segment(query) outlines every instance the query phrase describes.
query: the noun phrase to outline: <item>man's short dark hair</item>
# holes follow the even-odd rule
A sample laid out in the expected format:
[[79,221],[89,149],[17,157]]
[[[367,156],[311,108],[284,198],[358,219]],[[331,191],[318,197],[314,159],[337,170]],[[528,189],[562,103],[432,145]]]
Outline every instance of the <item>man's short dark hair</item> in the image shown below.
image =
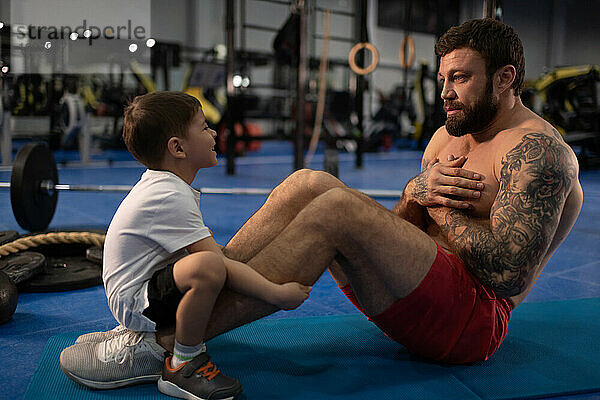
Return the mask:
[[515,96],[519,96],[524,82],[525,64],[522,42],[513,28],[497,20],[489,18],[470,20],[465,22],[459,26],[452,27],[439,39],[435,46],[435,52],[438,57],[442,57],[459,48],[470,48],[481,54],[485,61],[487,73],[489,77],[500,68],[506,65],[513,65],[517,72],[512,86]]
[[164,156],[168,140],[172,137],[177,136],[183,138],[187,137],[190,124],[198,111],[201,107],[200,103],[196,98],[181,92],[160,91],[138,96],[127,106],[124,112],[123,133],[123,139],[127,148],[134,157],[148,168],[155,169],[159,167]]

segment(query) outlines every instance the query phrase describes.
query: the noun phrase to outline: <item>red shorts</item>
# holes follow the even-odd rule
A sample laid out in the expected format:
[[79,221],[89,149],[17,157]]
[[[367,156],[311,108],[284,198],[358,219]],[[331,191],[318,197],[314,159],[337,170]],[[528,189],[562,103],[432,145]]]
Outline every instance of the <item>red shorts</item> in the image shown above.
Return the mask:
[[[429,272],[421,283],[411,294],[395,303],[382,313],[368,319],[377,325],[387,336],[401,344],[414,354],[436,361],[455,364],[460,364],[486,360],[497,350],[506,335],[512,307],[507,299],[497,298],[494,292],[486,288],[468,272],[463,263],[456,256],[447,253],[438,245],[437,256]],[[355,296],[350,285],[340,288],[357,308],[364,313]]]

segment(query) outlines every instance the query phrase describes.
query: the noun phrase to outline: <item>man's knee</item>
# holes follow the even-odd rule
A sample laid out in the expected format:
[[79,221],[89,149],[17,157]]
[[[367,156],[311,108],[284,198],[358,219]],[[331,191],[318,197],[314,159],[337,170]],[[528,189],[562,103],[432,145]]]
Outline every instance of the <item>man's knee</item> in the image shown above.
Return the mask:
[[326,191],[320,195],[311,202],[311,208],[308,217],[314,223],[320,225],[322,229],[334,232],[338,232],[347,224],[355,223],[357,209],[361,207],[362,203],[353,195],[349,189],[342,187],[336,187]]
[[318,172],[307,168],[303,168],[295,171],[286,178],[284,182],[286,182],[294,184],[298,182],[303,182],[307,180],[312,173],[316,172]]
[[363,213],[364,209],[370,207],[370,205],[362,201],[359,197],[354,194],[352,189],[345,187],[338,187],[327,190],[322,196],[324,202],[328,208],[332,208],[342,210],[344,214],[352,217],[357,213]]
[[339,180],[332,175],[328,173],[323,171],[311,170],[306,169],[301,171],[307,171],[302,175],[304,178],[309,190],[317,196],[326,192],[331,189],[336,188],[341,188],[346,186]]
[[300,169],[289,176],[278,186],[273,191],[271,195],[273,197],[294,200],[300,200],[309,201],[326,192],[330,189],[338,187],[344,187],[343,183],[333,176],[325,172],[308,169]]

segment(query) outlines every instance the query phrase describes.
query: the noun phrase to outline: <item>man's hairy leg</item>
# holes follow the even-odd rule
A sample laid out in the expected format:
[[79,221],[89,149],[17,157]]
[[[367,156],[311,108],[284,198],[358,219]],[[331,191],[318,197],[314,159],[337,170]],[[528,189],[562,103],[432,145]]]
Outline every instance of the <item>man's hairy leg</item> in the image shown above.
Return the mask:
[[[312,285],[339,254],[349,261],[341,266],[368,316],[379,314],[396,301],[413,291],[429,271],[436,254],[436,243],[419,229],[382,207],[368,203],[347,189],[337,188],[326,192],[307,205],[272,242],[247,263],[274,281],[281,281],[278,277],[284,276],[308,285]],[[210,320],[206,336],[210,338],[274,312],[276,308],[260,301],[227,291],[219,297]]]
[[[341,288],[351,283],[350,281],[346,275],[345,276],[344,270],[348,270],[352,268],[351,264],[349,262],[342,254],[338,253],[335,259],[331,264],[328,269],[330,274],[338,286]],[[349,188],[348,190],[368,205],[382,209],[387,210],[385,207],[367,195],[355,189]]]
[[[296,218],[264,249],[248,263],[257,268],[265,266],[269,269],[290,271],[295,279],[304,284],[313,284],[335,258],[347,260],[341,267],[365,311],[369,315],[376,315],[386,310],[389,306],[410,293],[418,286],[429,271],[437,253],[437,245],[428,235],[372,200],[346,188],[335,188],[318,197],[300,212]],[[209,330],[218,335],[232,320],[220,321],[215,308],[213,323]],[[248,308],[240,307],[234,313],[241,318],[238,322],[246,323],[254,312]]]
[[[315,171],[304,169],[293,173],[274,189],[263,206],[246,222],[223,249],[224,254],[228,257],[246,263],[250,260],[277,237],[302,209],[318,196],[335,187],[345,187],[343,183],[331,175],[321,171]],[[244,296],[225,288],[217,300],[215,308],[227,316],[234,312],[232,305],[243,303],[251,310],[255,311],[257,316],[253,320],[263,317],[278,310],[274,307],[255,299]],[[299,279],[297,272],[286,268],[285,264],[273,266],[257,263],[248,263],[255,269],[270,280],[279,283],[287,282]],[[174,337],[174,327],[161,327],[157,333],[157,339],[166,349],[172,349]],[[320,276],[321,272],[309,283],[312,284]]]
[[411,293],[421,282],[429,271],[437,255],[437,246],[434,240],[413,224],[405,220],[370,197],[354,189],[345,189],[345,202],[353,203],[352,210],[363,210],[351,218],[358,222],[350,225],[352,232],[344,234],[349,239],[357,238],[357,242],[342,241],[335,258],[329,267],[329,272],[340,287],[350,284],[365,313],[369,316],[374,316],[384,311],[395,302]]
[[245,223],[229,242],[223,250],[226,256],[241,262],[247,262],[270,243],[296,216],[306,206],[315,198],[332,188],[346,186],[339,180],[326,172],[303,169],[293,173],[274,189],[263,206]]

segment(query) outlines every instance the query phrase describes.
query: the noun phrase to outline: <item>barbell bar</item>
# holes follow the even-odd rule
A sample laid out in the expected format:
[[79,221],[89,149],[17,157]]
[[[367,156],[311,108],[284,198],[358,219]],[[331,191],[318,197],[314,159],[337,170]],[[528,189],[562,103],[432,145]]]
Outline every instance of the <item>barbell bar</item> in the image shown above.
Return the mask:
[[[40,189],[48,191],[54,190],[61,191],[81,191],[104,192],[128,192],[134,187],[131,185],[83,185],[61,184],[54,184],[50,181],[45,181],[40,184]],[[244,187],[233,188],[199,187],[201,188],[193,188],[203,194],[211,195],[220,194],[243,195],[268,195],[273,189]],[[403,195],[401,191],[394,190],[374,189],[356,189],[372,197],[379,198],[397,198]],[[10,182],[0,182],[0,188],[10,188]]]
[[[18,223],[22,228],[32,232],[46,230],[54,215],[59,191],[106,192],[128,192],[134,187],[130,185],[82,185],[58,184],[58,173],[55,161],[49,148],[41,142],[32,142],[27,144],[17,153],[11,174],[11,182],[0,182],[0,188],[10,189],[13,213]],[[225,194],[234,195],[268,195],[273,189],[245,187],[231,188],[202,187],[194,189],[205,195]],[[377,198],[400,198],[403,191],[393,190],[371,189],[356,189],[372,197]]]

